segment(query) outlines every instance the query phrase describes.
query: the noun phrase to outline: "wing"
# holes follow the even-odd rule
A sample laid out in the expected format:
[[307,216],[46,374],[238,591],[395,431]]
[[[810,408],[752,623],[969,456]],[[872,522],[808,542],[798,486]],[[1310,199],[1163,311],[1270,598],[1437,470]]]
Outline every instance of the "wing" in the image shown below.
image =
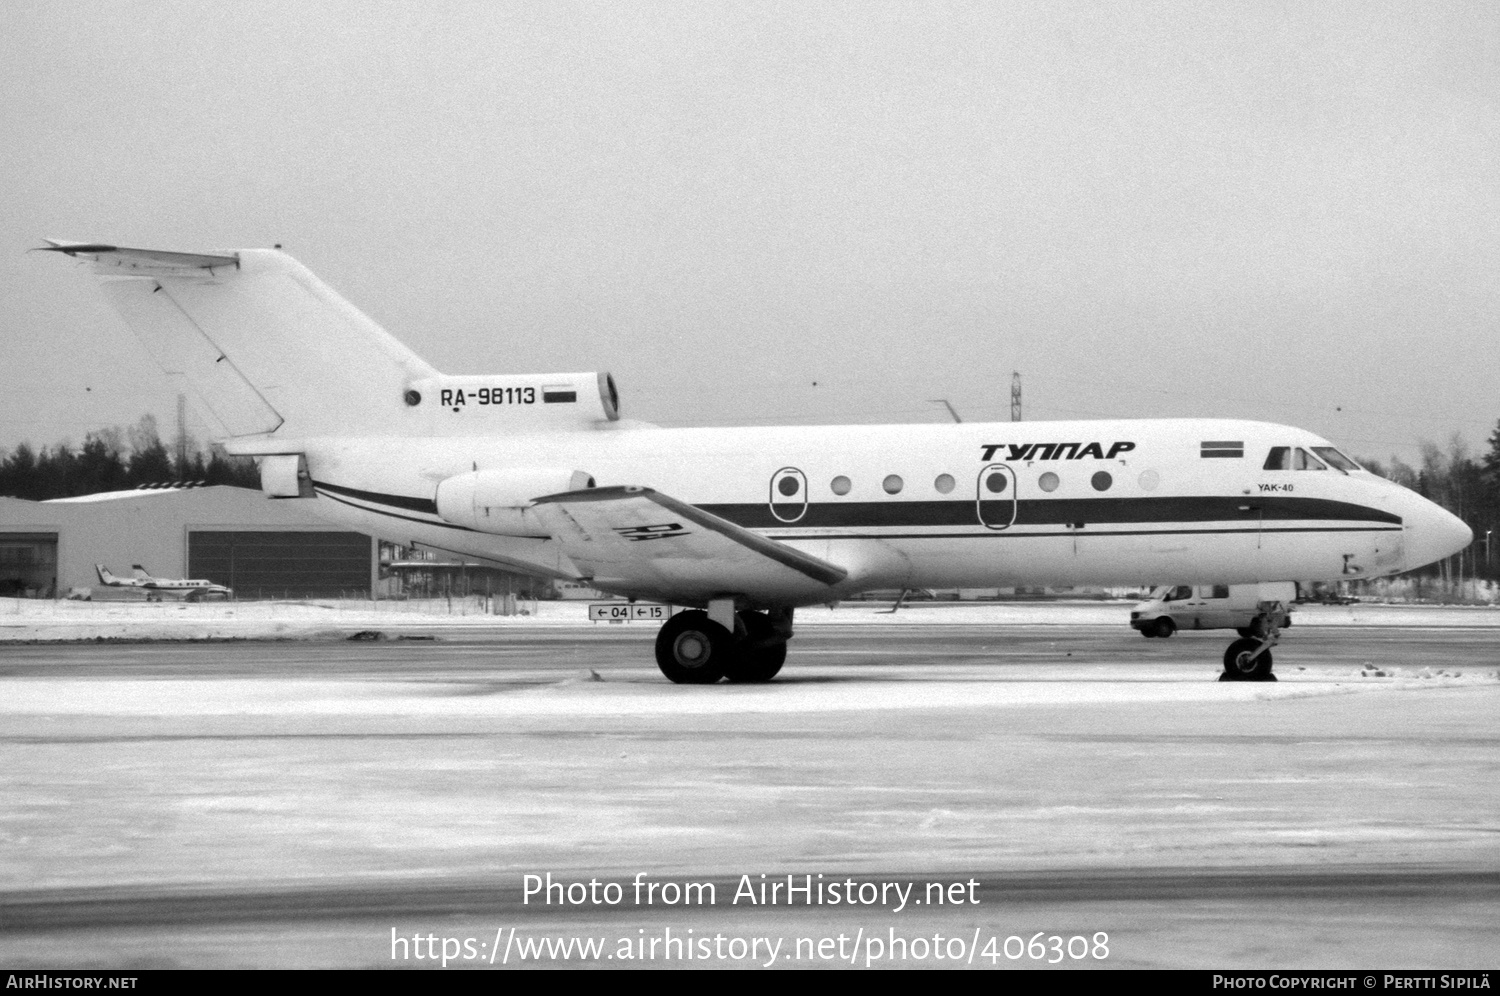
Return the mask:
[[764,605],[815,599],[848,576],[843,568],[756,533],[689,504],[645,487],[616,486],[567,492],[538,498],[528,512],[535,514],[568,555],[598,588],[688,604],[726,595],[745,595]]

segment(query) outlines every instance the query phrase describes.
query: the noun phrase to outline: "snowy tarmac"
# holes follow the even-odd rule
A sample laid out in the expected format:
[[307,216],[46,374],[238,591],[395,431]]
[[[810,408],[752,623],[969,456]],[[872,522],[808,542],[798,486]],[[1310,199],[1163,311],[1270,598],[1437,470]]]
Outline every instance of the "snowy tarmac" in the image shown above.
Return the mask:
[[[873,605],[803,612],[784,675],[769,686],[693,688],[666,684],[650,662],[654,627],[531,618],[381,625],[392,640],[0,645],[0,967],[440,966],[416,953],[411,936],[459,940],[447,968],[547,963],[766,965],[773,936],[785,943],[773,964],[1026,966],[1058,936],[1062,963],[1077,967],[1494,967],[1500,956],[1492,925],[1500,914],[1500,632],[1489,610],[1386,610],[1395,620],[1316,624],[1305,608],[1277,651],[1276,684],[1217,683],[1218,659],[1231,634],[1194,633],[1146,641],[1114,621],[1120,605],[1038,606],[931,607],[880,617]],[[731,899],[761,875],[929,896],[957,886],[962,903],[759,905]],[[527,874],[619,885],[621,902],[526,899]],[[714,885],[714,903],[634,902],[635,878]],[[745,942],[693,963],[686,931]],[[886,941],[929,939],[900,961],[885,957]],[[667,942],[653,960],[626,955],[631,940]],[[535,944],[594,937],[589,955]],[[855,960],[819,958],[858,939]],[[964,956],[938,961],[934,935]],[[1044,938],[1016,959],[1017,941]]]
[[[0,599],[0,643],[108,639],[327,639],[367,630],[396,634],[495,634],[562,629],[640,629],[654,626],[648,622],[590,623],[586,601],[522,601],[522,614],[499,616],[486,613],[479,598],[445,600],[368,602],[356,600],[237,602],[100,602]],[[1127,629],[1132,601],[1079,601],[1034,603],[917,601],[892,612],[890,602],[850,602],[798,610],[796,623],[799,629],[831,625],[930,626],[1116,626]],[[1361,604],[1348,606],[1302,605],[1293,614],[1294,625],[1355,627],[1500,628],[1500,606],[1444,606]]]

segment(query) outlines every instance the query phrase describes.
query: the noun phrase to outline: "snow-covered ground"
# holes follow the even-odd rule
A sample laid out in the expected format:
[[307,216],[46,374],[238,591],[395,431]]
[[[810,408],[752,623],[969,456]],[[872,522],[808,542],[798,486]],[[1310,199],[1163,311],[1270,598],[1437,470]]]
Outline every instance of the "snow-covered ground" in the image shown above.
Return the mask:
[[[1493,658],[1492,610],[1356,606],[1301,609],[1297,623],[1323,651],[1287,653],[1278,683],[1219,683],[1213,634],[1144,641],[1125,629],[1130,603],[935,604],[854,604],[800,611],[795,665],[770,686],[679,686],[663,680],[649,659],[654,623],[589,624],[586,603],[543,603],[522,616],[500,618],[407,603],[154,605],[0,602],[0,633],[44,638],[269,636],[320,642],[1,647],[0,713],[7,753],[0,780],[0,916],[27,928],[0,932],[0,964],[351,967],[391,966],[390,932],[490,937],[497,925],[637,937],[670,921],[674,931],[852,936],[862,930],[1029,937],[1035,930],[1110,936],[1118,966],[1196,968],[1367,965],[1482,967],[1494,964],[1497,909],[1493,730],[1500,690]],[[984,903],[952,910],[694,908],[556,911],[525,907],[521,875],[548,872],[576,880],[717,879],[794,873],[975,879]],[[438,640],[366,645],[336,639],[364,629]],[[986,625],[1018,627],[992,640]]]
[[[386,633],[494,633],[513,628],[655,628],[652,622],[590,623],[587,601],[521,602],[516,616],[489,615],[479,599],[408,601],[327,600],[275,602],[201,603],[90,602],[0,599],[0,642],[107,639],[147,640],[339,638],[365,629]],[[890,603],[856,602],[798,610],[796,626],[842,625],[1127,626],[1131,602],[1060,601],[1029,603],[978,603],[916,602],[892,612]],[[1500,627],[1500,608],[1493,606],[1358,605],[1348,606],[1299,605],[1293,618],[1295,626]]]

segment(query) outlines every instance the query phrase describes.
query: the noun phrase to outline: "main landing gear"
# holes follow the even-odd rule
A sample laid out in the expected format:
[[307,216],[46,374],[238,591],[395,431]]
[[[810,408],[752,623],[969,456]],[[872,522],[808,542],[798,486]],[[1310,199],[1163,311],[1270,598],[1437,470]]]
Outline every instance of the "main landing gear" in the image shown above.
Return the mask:
[[657,662],[664,675],[673,682],[687,684],[714,684],[724,677],[735,683],[760,683],[770,681],[781,669],[787,653],[787,641],[792,634],[792,609],[774,610],[768,613],[747,610],[735,612],[730,600],[717,600],[707,610],[687,610],[672,616],[660,629],[655,646]]
[[1281,629],[1287,624],[1287,607],[1282,602],[1260,602],[1260,611],[1247,630],[1250,634],[1230,644],[1223,658],[1224,669],[1219,681],[1277,681],[1272,671],[1273,662],[1271,648],[1278,643]]

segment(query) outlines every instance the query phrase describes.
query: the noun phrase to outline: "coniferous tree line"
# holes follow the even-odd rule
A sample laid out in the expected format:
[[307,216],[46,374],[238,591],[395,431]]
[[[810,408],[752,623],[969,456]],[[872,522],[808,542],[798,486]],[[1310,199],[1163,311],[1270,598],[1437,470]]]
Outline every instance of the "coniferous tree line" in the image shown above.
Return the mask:
[[184,445],[169,448],[160,438],[154,416],[147,414],[129,428],[111,427],[88,433],[80,447],[64,442],[35,449],[23,442],[0,459],[0,496],[39,501],[134,488],[144,485],[184,484],[189,482],[259,488],[259,476],[252,458],[230,456],[214,446],[207,453],[192,439],[183,440]]
[[1468,550],[1414,573],[1454,582],[1474,578],[1500,581],[1500,547],[1500,528],[1500,422],[1489,438],[1486,451],[1477,458],[1457,432],[1452,436],[1446,449],[1427,440],[1419,443],[1420,461],[1416,467],[1394,457],[1388,463],[1362,458],[1358,462],[1371,471],[1409,488],[1447,509],[1467,523],[1474,532],[1475,540]]

